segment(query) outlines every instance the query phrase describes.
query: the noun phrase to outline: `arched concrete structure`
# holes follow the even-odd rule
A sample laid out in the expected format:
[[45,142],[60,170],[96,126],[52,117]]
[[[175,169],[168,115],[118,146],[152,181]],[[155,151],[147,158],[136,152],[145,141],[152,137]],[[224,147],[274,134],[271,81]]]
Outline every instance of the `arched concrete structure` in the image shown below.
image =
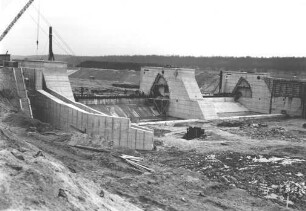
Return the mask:
[[242,97],[248,98],[252,98],[252,89],[250,83],[243,77],[241,77],[237,83],[235,87],[232,92],[234,95],[235,96],[239,96],[239,98]]
[[150,91],[150,95],[154,97],[160,97],[169,98],[169,87],[167,82],[165,78],[160,74],[158,74],[152,86]]
[[211,100],[207,100],[203,98],[197,83],[195,79],[195,73],[193,69],[179,68],[148,67],[142,67],[140,75],[140,91],[144,92],[144,94],[149,95],[152,87],[159,74],[166,80],[169,90],[169,107],[167,111],[167,115],[180,118],[187,119],[217,119],[218,117],[214,105]]
[[267,85],[263,79],[270,75],[267,73],[253,73],[241,72],[225,71],[223,74],[221,93],[232,93],[238,88],[239,84],[244,85],[240,82],[245,82],[249,85],[252,92],[252,97],[245,97],[243,96],[239,98],[238,102],[243,105],[251,111],[262,113],[269,113],[270,105],[271,94]]

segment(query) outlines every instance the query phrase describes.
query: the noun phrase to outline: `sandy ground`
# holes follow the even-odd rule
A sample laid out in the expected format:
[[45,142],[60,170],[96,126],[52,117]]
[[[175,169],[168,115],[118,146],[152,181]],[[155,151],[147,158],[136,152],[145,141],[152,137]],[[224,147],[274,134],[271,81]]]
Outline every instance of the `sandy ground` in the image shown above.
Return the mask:
[[[306,210],[305,196],[290,195],[290,203],[287,209],[280,187],[286,182],[305,183],[306,167],[306,129],[301,126],[306,122],[302,119],[281,119],[239,122],[238,126],[221,127],[219,121],[203,123],[185,123],[153,125],[147,125],[155,130],[156,150],[147,152],[123,149],[114,149],[109,151],[97,152],[76,148],[70,145],[80,140],[90,140],[86,135],[73,132],[66,132],[55,130],[49,125],[36,120],[32,120],[18,113],[7,100],[0,97],[0,210],[161,210],[274,210]],[[155,170],[151,172],[131,166],[118,156],[123,154],[131,155],[143,158],[142,164]],[[182,139],[188,126],[196,126],[205,129],[206,137],[189,140]]]
[[[71,165],[66,165],[54,156],[54,152],[64,160],[67,158],[75,158],[80,161],[89,159],[82,156],[76,156],[74,151],[64,145],[59,146],[56,142],[61,142],[67,140],[72,135],[58,131],[53,130],[49,125],[28,119],[20,114],[13,114],[8,118],[3,115],[5,122],[0,122],[0,210],[141,210],[116,194],[112,194],[90,179],[87,179],[80,174],[76,174]],[[43,146],[48,146],[45,151]],[[45,145],[46,142],[52,145]]]
[[[293,198],[290,202],[289,209],[285,209],[286,205],[277,187],[286,181],[305,182],[306,166],[305,129],[301,127],[305,120],[299,119],[287,119],[269,120],[264,128],[256,128],[257,122],[247,123],[242,127],[218,127],[216,122],[196,124],[154,125],[148,126],[155,129],[155,141],[158,145],[155,151],[146,152],[122,149],[118,149],[107,152],[97,152],[76,148],[69,145],[79,139],[88,139],[86,135],[53,130],[50,126],[37,122],[29,125],[30,120],[14,116],[9,118],[3,115],[1,124],[0,165],[1,184],[0,189],[0,210],[134,210],[140,209],[147,210],[302,210],[306,210],[305,197]],[[142,164],[155,170],[154,172],[140,171],[131,166],[117,156],[123,154],[131,155],[144,158]],[[188,126],[200,126],[206,130],[207,137],[190,140],[181,139]],[[269,132],[275,127],[282,127],[285,131],[274,132],[269,138]],[[265,131],[266,139],[255,138]],[[279,161],[274,162],[275,156]]]

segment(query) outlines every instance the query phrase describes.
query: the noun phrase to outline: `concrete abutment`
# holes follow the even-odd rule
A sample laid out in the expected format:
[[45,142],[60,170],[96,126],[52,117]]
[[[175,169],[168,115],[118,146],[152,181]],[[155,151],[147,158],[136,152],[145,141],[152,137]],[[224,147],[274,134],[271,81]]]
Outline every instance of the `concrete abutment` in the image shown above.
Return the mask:
[[[25,96],[29,91],[29,96],[33,111],[33,116],[41,121],[49,123],[56,128],[70,131],[75,130],[85,133],[90,137],[90,142],[87,140],[82,140],[77,144],[88,145],[92,145],[95,147],[122,147],[140,150],[153,150],[153,130],[132,124],[128,118],[114,117],[105,114],[80,103],[75,102],[67,73],[67,64],[60,62],[36,61],[23,61],[19,61],[19,69],[24,70],[19,72],[23,74],[14,77],[13,68],[1,68],[0,74],[5,73],[6,77],[15,82],[3,86],[13,91],[18,97],[18,91]],[[22,84],[11,87],[17,82]],[[18,87],[24,87],[23,91]],[[25,89],[25,84],[27,89]]]

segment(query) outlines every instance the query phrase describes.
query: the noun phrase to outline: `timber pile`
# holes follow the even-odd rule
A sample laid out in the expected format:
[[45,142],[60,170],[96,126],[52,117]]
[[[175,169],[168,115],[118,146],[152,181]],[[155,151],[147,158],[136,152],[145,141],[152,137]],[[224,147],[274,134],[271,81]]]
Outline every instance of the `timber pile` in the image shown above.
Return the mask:
[[145,166],[141,164],[138,163],[144,160],[142,159],[144,158],[138,157],[127,155],[121,154],[123,155],[119,156],[120,158],[130,165],[142,171],[144,170],[150,172],[155,172],[154,170]]
[[[129,155],[122,154],[118,156],[118,155],[111,154],[113,155],[111,156],[117,157],[121,159],[125,162],[133,167],[133,169],[134,169],[141,172],[147,171],[148,172],[156,172],[152,169],[147,167],[142,164],[139,163],[143,161],[143,158],[139,157],[137,157]],[[112,151],[105,149],[99,149],[91,147],[78,145],[70,145],[73,147],[81,149],[86,150],[97,152],[111,153],[110,152]]]

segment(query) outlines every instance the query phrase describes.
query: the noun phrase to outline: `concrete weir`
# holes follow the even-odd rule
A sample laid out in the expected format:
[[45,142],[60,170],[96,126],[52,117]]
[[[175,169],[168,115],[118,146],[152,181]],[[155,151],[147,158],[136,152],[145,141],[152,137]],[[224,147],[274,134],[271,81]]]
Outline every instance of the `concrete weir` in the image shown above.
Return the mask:
[[114,97],[114,98],[87,98],[76,99],[77,101],[86,105],[105,114],[112,116],[123,117],[129,118],[133,122],[138,122],[144,120],[160,119],[159,114],[156,110],[153,105],[146,105],[147,98],[128,98],[130,97],[122,98],[118,98]]
[[[76,130],[88,134],[91,138],[90,144],[96,147],[123,147],[140,150],[153,150],[153,130],[132,124],[128,118],[110,116],[89,107],[74,100],[67,72],[67,64],[60,62],[34,61],[24,60],[18,62],[24,73],[24,76],[27,80],[26,84],[33,110],[33,117],[42,121],[47,122],[60,129],[69,130]],[[84,142],[80,144],[90,145]]]

